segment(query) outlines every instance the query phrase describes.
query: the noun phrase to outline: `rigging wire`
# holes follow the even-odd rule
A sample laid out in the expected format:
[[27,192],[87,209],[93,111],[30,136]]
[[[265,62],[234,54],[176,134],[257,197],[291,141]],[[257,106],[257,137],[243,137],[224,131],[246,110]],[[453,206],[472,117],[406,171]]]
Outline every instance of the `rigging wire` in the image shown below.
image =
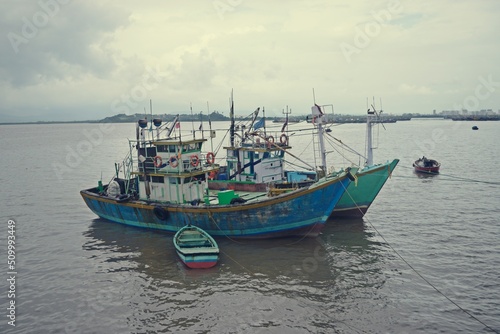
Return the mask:
[[498,332],[479,319],[470,312],[463,308],[458,303],[454,301],[433,284],[426,278],[405,259],[385,238],[382,233],[378,231],[371,221],[366,217],[361,209],[354,200],[346,188],[345,194],[347,194],[355,205],[358,210],[363,214],[363,218],[375,231],[393,252],[420,278],[439,294],[466,314],[489,330],[495,333],[499,333]]

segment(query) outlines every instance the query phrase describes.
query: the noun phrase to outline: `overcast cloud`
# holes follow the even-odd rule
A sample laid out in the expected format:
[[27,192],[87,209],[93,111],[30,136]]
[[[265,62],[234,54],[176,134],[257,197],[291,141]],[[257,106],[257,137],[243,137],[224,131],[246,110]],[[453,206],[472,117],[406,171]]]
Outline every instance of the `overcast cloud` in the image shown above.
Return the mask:
[[149,108],[149,99],[153,100],[154,111],[158,113],[188,113],[191,103],[195,112],[213,110],[227,113],[230,91],[234,89],[236,115],[246,115],[260,105],[271,115],[277,115],[288,105],[294,114],[307,114],[313,101],[313,88],[318,104],[334,104],[336,113],[364,114],[367,96],[382,97],[385,113],[429,112],[454,109],[500,109],[500,67],[499,60],[500,2],[494,0],[466,1],[333,1],[311,0],[267,1],[259,0],[171,1],[167,0],[131,1],[42,0],[38,1],[2,0],[0,4],[0,121],[79,120],[102,118],[120,113],[131,114]]

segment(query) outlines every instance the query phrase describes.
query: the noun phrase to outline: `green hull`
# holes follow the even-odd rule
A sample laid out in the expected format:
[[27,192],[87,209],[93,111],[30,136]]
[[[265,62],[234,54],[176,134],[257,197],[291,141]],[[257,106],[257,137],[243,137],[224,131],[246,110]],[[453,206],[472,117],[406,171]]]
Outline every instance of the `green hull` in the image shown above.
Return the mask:
[[330,217],[333,218],[362,218],[370,206],[395,168],[399,161],[399,159],[395,159],[391,162],[374,165],[360,169],[356,175],[357,179],[357,182],[352,182],[348,187],[346,191],[337,204]]

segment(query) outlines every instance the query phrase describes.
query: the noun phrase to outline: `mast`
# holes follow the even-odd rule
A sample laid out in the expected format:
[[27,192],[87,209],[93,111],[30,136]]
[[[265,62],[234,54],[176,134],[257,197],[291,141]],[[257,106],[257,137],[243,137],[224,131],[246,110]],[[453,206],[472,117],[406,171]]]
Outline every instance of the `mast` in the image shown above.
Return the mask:
[[[367,114],[368,112],[367,119],[366,146],[366,155],[367,159],[365,165],[365,166],[369,166],[373,165],[373,152],[374,148],[373,145],[373,141],[372,130],[374,121],[378,121],[376,122],[383,125],[382,126],[385,130],[385,126],[380,118],[380,116],[383,111],[382,108],[378,114],[374,105],[375,103],[373,97],[373,104],[371,104],[371,109],[368,107]],[[382,106],[382,103],[380,98],[380,102]],[[368,98],[367,101],[368,104]]]
[[318,125],[318,132],[319,148],[321,160],[321,164],[319,167],[325,174],[326,175],[327,170],[326,156],[326,152],[324,144],[324,140],[323,117],[324,115],[319,105],[315,104],[312,108],[313,123]]
[[287,104],[286,109],[286,113],[283,109],[282,113],[286,115],[285,120],[285,122],[281,130],[281,132],[285,132],[285,128],[286,129],[288,128],[289,114],[293,113],[292,112],[291,107],[289,111],[288,106]]
[[208,119],[210,135],[211,147],[211,152],[213,152],[213,141],[212,130],[212,126],[210,116],[209,102],[207,100],[207,109]]
[[262,110],[264,122],[263,126],[264,130],[264,136],[266,139],[267,141],[266,126],[266,120],[265,111],[265,107],[263,107]]
[[231,90],[230,112],[230,117],[231,121],[230,130],[230,146],[233,147],[234,147],[235,128],[234,111],[233,90],[232,92]]
[[368,109],[367,114],[367,125],[366,130],[367,150],[366,154],[367,158],[365,165],[366,166],[374,165],[373,164],[373,150],[372,133],[372,129],[373,125],[372,120],[375,116],[375,110]]

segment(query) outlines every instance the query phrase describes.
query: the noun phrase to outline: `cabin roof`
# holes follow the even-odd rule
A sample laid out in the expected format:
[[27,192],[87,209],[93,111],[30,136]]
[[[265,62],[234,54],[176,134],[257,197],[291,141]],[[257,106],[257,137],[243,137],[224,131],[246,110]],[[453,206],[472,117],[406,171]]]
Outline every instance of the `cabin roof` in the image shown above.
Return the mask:
[[[182,173],[176,172],[162,172],[152,173],[148,172],[147,175],[149,176],[170,177],[185,178],[190,176],[194,176],[201,175],[206,173],[210,173],[212,171],[216,171],[220,169],[219,166],[215,165],[211,167],[206,169],[198,170],[200,169],[190,171],[180,172]],[[137,175],[144,175],[144,172],[140,171],[135,171],[130,174]]]
[[282,146],[277,147],[273,145],[273,146],[269,148],[263,145],[261,146],[254,146],[244,147],[246,146],[240,147],[234,147],[228,146],[230,147],[222,147],[226,150],[233,150],[246,151],[263,152],[276,151],[280,151],[284,150],[291,149],[291,146],[284,145]]
[[191,144],[203,142],[207,141],[207,139],[191,139],[187,140],[171,139],[162,139],[158,140],[155,140],[151,142],[154,145],[178,145]]

